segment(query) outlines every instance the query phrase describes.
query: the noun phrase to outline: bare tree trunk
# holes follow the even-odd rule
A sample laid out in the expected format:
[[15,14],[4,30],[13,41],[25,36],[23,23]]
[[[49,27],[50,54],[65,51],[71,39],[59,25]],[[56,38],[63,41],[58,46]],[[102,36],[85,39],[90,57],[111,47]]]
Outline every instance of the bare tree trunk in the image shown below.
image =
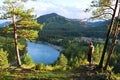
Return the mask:
[[116,0],[115,9],[114,9],[111,21],[109,29],[107,35],[106,40],[104,46],[104,47],[101,58],[99,64],[99,68],[102,68],[103,67],[103,63],[105,54],[107,47],[110,35],[111,34],[114,22],[114,17],[115,19],[116,10],[118,5],[118,1],[120,0]]
[[21,66],[21,62],[20,57],[18,46],[17,36],[17,32],[15,19],[15,15],[13,15],[12,18],[14,29],[14,40],[16,53],[18,66]]
[[[108,65],[111,58],[111,56],[114,50],[117,38],[119,33],[119,29],[118,29],[120,25],[119,26],[119,21],[117,21],[116,24],[114,34],[112,42],[109,53],[107,60],[105,65],[104,70],[106,70]],[[120,7],[119,9],[118,18],[120,18]]]

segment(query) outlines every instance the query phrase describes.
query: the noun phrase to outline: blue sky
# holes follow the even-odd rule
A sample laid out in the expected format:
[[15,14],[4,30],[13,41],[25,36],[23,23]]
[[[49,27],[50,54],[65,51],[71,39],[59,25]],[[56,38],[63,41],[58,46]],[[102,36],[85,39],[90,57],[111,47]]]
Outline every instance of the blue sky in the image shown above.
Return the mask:
[[[86,10],[84,9],[86,8],[91,4],[89,3],[93,0],[41,0],[33,1],[35,2],[29,0],[29,1],[26,2],[25,5],[26,8],[31,8],[31,7],[35,8],[35,12],[34,13],[38,15],[38,16],[47,14],[52,13],[56,13],[60,15],[64,16],[68,18],[73,18],[73,19],[77,18],[78,19],[82,19],[90,17],[91,15],[90,13],[86,13],[82,10]],[[5,0],[1,0],[0,4],[3,3],[1,2]]]

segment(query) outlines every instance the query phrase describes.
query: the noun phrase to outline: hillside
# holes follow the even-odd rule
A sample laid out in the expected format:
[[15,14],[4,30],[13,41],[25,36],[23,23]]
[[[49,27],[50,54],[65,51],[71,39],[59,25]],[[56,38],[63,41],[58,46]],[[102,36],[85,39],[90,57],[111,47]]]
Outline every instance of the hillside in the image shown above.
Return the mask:
[[106,26],[108,25],[108,21],[91,22],[81,22],[80,20],[76,19],[69,19],[55,13],[51,13],[51,14],[44,15],[37,18],[38,23],[45,23],[45,25],[42,31],[39,32],[39,39],[53,38],[57,38],[58,40],[58,38],[71,37],[79,37],[83,36],[88,37],[103,38],[107,37],[106,36],[105,33],[106,35],[107,28]]
[[[80,22],[79,20],[75,19],[69,19],[54,13],[46,15],[40,17],[37,19],[39,23],[44,23],[46,24],[42,31],[40,32],[38,40],[43,39],[44,41],[48,39],[55,39],[66,38],[69,40],[63,40],[63,41],[60,46],[61,46],[65,48],[63,52],[60,54],[64,53],[64,57],[59,57],[59,59],[54,63],[56,64],[45,65],[41,63],[39,63],[33,66],[25,66],[24,64],[20,67],[11,66],[6,69],[1,70],[0,76],[0,80],[31,80],[54,80],[52,79],[59,80],[72,80],[70,79],[77,80],[118,80],[120,79],[119,76],[119,59],[120,55],[118,53],[119,51],[119,46],[115,46],[118,48],[118,50],[116,50],[116,54],[113,55],[110,65],[109,70],[104,72],[101,68],[101,70],[97,69],[97,65],[99,60],[103,45],[101,44],[95,46],[95,52],[94,61],[92,65],[88,65],[86,55],[88,46],[86,43],[86,42],[78,40],[78,38],[74,38],[69,44],[70,39],[67,37],[79,37],[83,36],[90,37],[99,37],[104,38],[105,34],[107,30],[106,26],[108,22],[109,21],[101,22]],[[1,45],[0,47],[4,49],[5,51],[9,52],[10,55],[15,56],[11,53],[14,53],[13,48],[13,40],[8,37],[7,36],[7,40],[5,37],[1,37]],[[26,52],[27,48],[23,46],[23,51],[21,47],[21,53]],[[15,59],[11,57],[10,56],[9,61]],[[59,60],[62,60],[63,62],[59,63]],[[12,42],[12,44],[9,43]],[[26,61],[29,62],[29,61],[30,60]],[[94,43],[97,44],[99,43]]]

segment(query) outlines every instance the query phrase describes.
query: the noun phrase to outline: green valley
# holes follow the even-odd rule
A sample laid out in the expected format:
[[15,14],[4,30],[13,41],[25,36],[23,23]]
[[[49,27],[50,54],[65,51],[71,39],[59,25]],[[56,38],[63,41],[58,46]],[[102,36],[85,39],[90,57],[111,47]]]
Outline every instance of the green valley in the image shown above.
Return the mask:
[[[93,0],[88,8],[83,12],[82,8],[86,8],[83,4],[89,2],[89,0],[83,0],[85,2],[81,2],[82,0],[77,0],[77,2],[70,0],[3,0],[5,1],[0,0],[0,10],[4,10],[0,12],[0,51],[0,80],[120,80],[120,42],[119,38],[120,18],[119,20],[120,14],[116,17],[117,7],[120,3],[118,0]],[[88,20],[84,20],[85,17],[89,17],[90,19],[96,18],[96,21]],[[70,17],[75,17],[76,15],[78,19],[70,18]],[[83,19],[79,19],[78,14],[79,11],[79,16]],[[66,15],[70,16],[69,18],[65,17]],[[7,22],[8,18],[11,22]],[[3,23],[2,20],[6,20]],[[90,17],[91,12],[91,14],[93,17]],[[37,15],[33,14],[37,13]]]
[[74,37],[84,37],[99,38],[104,38],[106,37],[107,29],[107,28],[109,21],[105,21],[93,22],[80,21],[79,19],[69,19],[59,15],[55,13],[51,13],[51,14],[44,15],[37,18],[38,22],[39,23],[43,24],[44,23],[45,25],[42,31],[39,32],[39,36],[37,40],[43,40],[43,41],[45,40],[46,41],[50,39],[60,39]]

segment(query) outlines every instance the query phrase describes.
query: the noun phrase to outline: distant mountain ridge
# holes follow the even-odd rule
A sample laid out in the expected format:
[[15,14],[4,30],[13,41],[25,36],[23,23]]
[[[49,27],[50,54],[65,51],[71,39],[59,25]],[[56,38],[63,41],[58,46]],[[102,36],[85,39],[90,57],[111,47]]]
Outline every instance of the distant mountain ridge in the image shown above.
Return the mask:
[[[48,23],[52,21],[53,22],[61,23],[62,22],[66,24],[68,22],[74,22],[78,24],[79,22],[80,25],[83,24],[83,26],[87,24],[87,27],[97,27],[101,25],[103,26],[107,26],[105,25],[108,24],[109,21],[105,20],[107,21],[100,21],[92,22],[88,22],[82,21],[78,19],[70,19],[63,16],[59,15],[55,13],[51,13],[49,14],[43,15],[37,18],[38,22],[41,23],[47,23],[48,21]],[[93,26],[93,24],[94,24],[94,25]]]
[[38,17],[37,19],[38,23],[43,23],[41,24],[45,23],[45,25],[42,31],[39,32],[39,38],[56,38],[71,37],[82,37],[80,36],[91,37],[104,38],[106,37],[107,27],[108,23],[109,25],[109,21],[105,21],[91,22],[87,22],[83,21],[83,22],[78,19],[69,19],[60,15],[59,15],[55,13],[50,13],[52,14],[48,14]]
[[[59,15],[55,13],[53,13],[49,14],[43,15],[37,18],[38,23],[45,23],[45,26],[44,26],[42,31],[39,32],[39,36],[38,39],[41,39],[39,38],[43,39],[46,38],[44,39],[48,38],[48,39],[52,38],[56,38],[60,39],[58,38],[73,37],[90,37],[101,38],[105,38],[106,36],[107,30],[107,26],[109,23],[109,21],[105,21],[91,22],[80,21],[79,19],[70,19],[63,16]],[[0,25],[0,27],[2,27],[6,25],[9,25],[10,24],[9,20],[8,22],[5,22],[1,20]]]
[[10,20],[6,20],[2,19],[4,20],[0,20],[0,28],[4,26],[7,26],[11,23]]
[[[69,19],[66,18],[55,13],[53,13],[49,14],[43,15],[37,18],[38,22],[41,23],[52,21],[56,20],[55,21],[57,20],[58,21],[63,20],[66,21],[68,20],[69,22]],[[60,20],[58,20],[58,19],[59,19]]]

